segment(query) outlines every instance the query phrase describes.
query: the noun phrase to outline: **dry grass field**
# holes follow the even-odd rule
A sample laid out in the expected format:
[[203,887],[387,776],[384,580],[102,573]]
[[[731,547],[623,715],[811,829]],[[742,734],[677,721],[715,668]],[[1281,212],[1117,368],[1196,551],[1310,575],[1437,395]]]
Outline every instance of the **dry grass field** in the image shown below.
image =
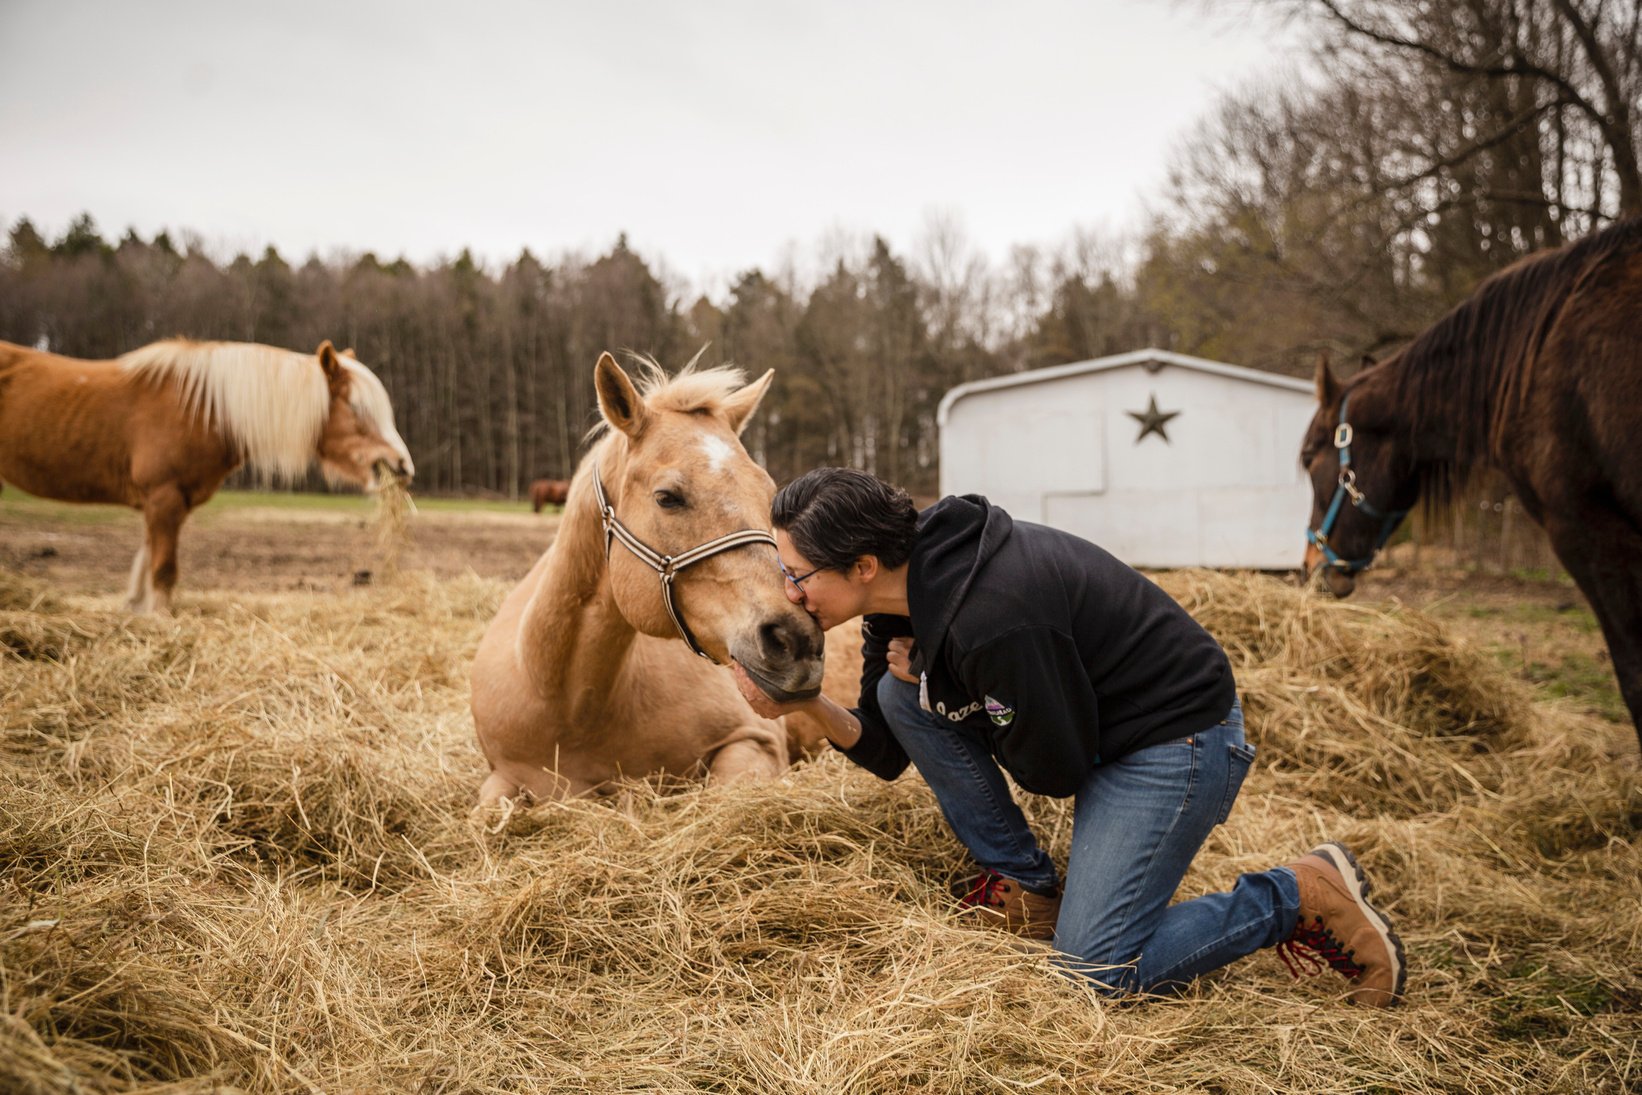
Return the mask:
[[[1232,653],[1259,758],[1236,808],[1187,877],[1184,895],[1215,889],[1331,837],[1353,846],[1409,946],[1408,1004],[1389,1014],[1349,1008],[1333,975],[1294,982],[1270,952],[1249,958],[1178,998],[1125,1007],[1100,1001],[1000,935],[959,924],[943,895],[966,864],[915,774],[886,784],[829,754],[769,785],[722,788],[636,783],[610,798],[469,819],[483,769],[466,708],[468,658],[502,595],[552,536],[552,518],[421,503],[395,574],[384,566],[365,501],[296,505],[241,496],[211,503],[185,530],[175,619],[132,619],[117,609],[138,526],[131,516],[0,496],[0,1092],[1263,1092],[1626,1092],[1642,1090],[1642,794],[1635,734],[1580,658],[1602,664],[1577,595],[1559,586],[1364,581],[1364,599],[1336,604],[1268,577],[1182,572],[1158,576]],[[1070,821],[1064,803],[1029,797],[1027,809],[1063,855]]]

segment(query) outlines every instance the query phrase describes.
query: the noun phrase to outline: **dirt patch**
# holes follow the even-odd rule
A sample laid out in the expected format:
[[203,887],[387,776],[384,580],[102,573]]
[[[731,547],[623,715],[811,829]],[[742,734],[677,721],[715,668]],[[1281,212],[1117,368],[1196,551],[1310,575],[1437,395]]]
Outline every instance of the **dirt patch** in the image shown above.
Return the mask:
[[[376,579],[384,563],[369,514],[243,507],[213,512],[208,504],[183,528],[179,546],[179,594],[185,598],[193,589],[261,592],[334,590]],[[113,596],[124,592],[131,562],[143,532],[139,515],[109,507],[90,522],[80,512],[0,514],[0,566],[45,583],[60,593]],[[519,580],[551,542],[558,528],[558,515],[431,511],[425,508],[408,521],[409,542],[398,561],[403,570],[426,570],[443,579],[473,572],[484,578]]]

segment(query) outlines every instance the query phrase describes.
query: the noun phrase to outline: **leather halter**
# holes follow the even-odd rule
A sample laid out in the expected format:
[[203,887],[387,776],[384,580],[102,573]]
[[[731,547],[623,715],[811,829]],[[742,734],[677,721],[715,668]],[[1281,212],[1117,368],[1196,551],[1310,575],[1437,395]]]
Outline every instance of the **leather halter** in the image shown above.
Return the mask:
[[618,540],[634,555],[657,572],[660,579],[664,606],[680,635],[694,653],[716,664],[721,664],[703,649],[685,622],[675,603],[673,585],[678,572],[693,564],[720,553],[742,546],[761,543],[777,546],[773,534],[762,530],[744,529],[721,536],[676,555],[663,555],[653,550],[629,530],[618,518],[613,507],[608,503],[597,466],[593,470],[593,482],[605,539],[606,558],[608,563],[613,541]]
[[[1350,445],[1354,435],[1346,416],[1349,394],[1341,399],[1340,422],[1335,431],[1334,444],[1339,451],[1339,474],[1336,490],[1324,518],[1317,529],[1306,529],[1307,540],[1324,554],[1327,566],[1352,575],[1367,568],[1410,510],[1382,511],[1373,506],[1356,484],[1356,472],[1351,466]],[[1344,501],[1349,496],[1351,503],[1369,517],[1383,520],[1380,532],[1367,555],[1359,559],[1346,560],[1340,557],[1329,544],[1329,536],[1333,531]]]

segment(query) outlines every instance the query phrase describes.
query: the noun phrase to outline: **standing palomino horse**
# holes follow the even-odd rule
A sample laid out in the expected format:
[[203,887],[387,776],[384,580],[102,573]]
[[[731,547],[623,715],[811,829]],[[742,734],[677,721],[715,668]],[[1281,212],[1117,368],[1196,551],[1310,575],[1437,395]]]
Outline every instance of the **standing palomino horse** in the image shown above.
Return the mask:
[[255,344],[164,340],[107,361],[83,361],[0,342],[0,478],[32,494],[67,501],[123,504],[142,511],[147,531],[131,568],[128,603],[134,611],[168,612],[177,572],[176,547],[179,528],[190,511],[208,499],[241,463],[277,477],[295,479],[317,460],[329,480],[369,486],[385,473],[409,479],[414,465],[395,427],[387,392],[372,372],[325,341],[313,356]]
[[481,808],[523,794],[545,800],[601,790],[622,776],[706,774],[715,781],[776,776],[788,762],[786,730],[752,713],[722,665],[734,659],[772,697],[792,700],[817,693],[823,678],[823,642],[818,625],[783,592],[769,515],[775,484],[742,448],[738,435],[770,385],[771,372],[747,386],[736,369],[685,370],[670,380],[650,361],[639,388],[606,352],[595,367],[595,385],[606,432],[577,469],[555,541],[501,606],[481,642],[472,669],[472,707],[478,739],[492,771],[480,790]]
[[1557,555],[1589,600],[1602,626],[1621,689],[1642,741],[1642,219],[1631,219],[1568,246],[1530,256],[1484,281],[1471,296],[1393,356],[1340,384],[1321,362],[1316,377],[1320,405],[1301,448],[1316,493],[1305,563],[1308,572],[1321,565],[1331,591],[1342,597],[1352,592],[1355,578],[1422,494],[1430,506],[1447,501],[1467,476],[1485,465],[1501,469],[1528,513],[1546,529]]

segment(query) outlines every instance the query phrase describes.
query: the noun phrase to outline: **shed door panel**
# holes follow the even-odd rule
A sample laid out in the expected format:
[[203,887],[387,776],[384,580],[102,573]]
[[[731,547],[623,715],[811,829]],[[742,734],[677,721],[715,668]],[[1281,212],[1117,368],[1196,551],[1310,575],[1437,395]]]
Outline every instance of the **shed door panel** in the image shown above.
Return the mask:
[[1199,507],[1195,491],[1126,491],[1095,495],[1050,495],[1044,499],[1045,522],[1096,543],[1129,565],[1140,567],[1173,567],[1197,565],[1199,558]]
[[990,475],[1014,483],[1030,483],[1043,493],[1100,493],[1107,488],[1104,434],[1100,418],[1086,407],[1064,408],[1032,406],[1013,418],[1004,444],[993,444],[991,453],[1007,452],[1012,475],[995,466]]
[[1203,492],[1200,508],[1202,565],[1213,567],[1245,567],[1274,570],[1297,569],[1305,549],[1304,530],[1310,512],[1311,494],[1309,484],[1299,483],[1286,486]]

